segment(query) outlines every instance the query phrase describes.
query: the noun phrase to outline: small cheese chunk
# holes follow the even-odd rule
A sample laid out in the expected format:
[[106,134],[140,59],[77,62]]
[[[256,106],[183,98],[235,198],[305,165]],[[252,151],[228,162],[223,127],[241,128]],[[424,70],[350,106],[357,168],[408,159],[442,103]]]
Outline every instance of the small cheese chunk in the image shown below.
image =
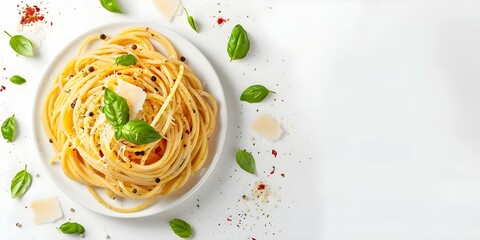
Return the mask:
[[266,114],[262,114],[257,117],[254,121],[252,125],[253,130],[264,137],[273,142],[277,140],[282,136],[283,132],[283,131],[280,124],[272,117],[271,116]]
[[130,118],[132,119],[136,117],[139,112],[139,111],[143,109],[143,104],[145,101],[147,95],[143,90],[143,89],[137,86],[122,80],[118,79],[118,85],[116,91],[117,94],[126,99],[130,112],[129,110]]
[[157,8],[162,14],[168,22],[170,22],[174,16],[179,15],[179,12],[181,12],[180,1],[181,0],[153,0],[153,1]]
[[32,201],[31,206],[35,216],[34,217],[34,223],[39,224],[53,222],[58,219],[63,217],[63,213],[58,200],[54,197],[53,197],[51,198],[50,198],[39,200]]

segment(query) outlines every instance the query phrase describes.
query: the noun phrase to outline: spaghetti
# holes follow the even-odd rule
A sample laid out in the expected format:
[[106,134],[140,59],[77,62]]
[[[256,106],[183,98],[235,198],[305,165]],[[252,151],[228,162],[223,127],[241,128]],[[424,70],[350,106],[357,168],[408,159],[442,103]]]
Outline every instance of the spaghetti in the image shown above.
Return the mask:
[[[100,41],[98,35],[87,38],[81,46],[77,56],[67,64],[61,73],[56,76],[41,112],[44,129],[56,154],[51,162],[59,161],[66,176],[73,180],[86,185],[96,200],[106,207],[118,212],[133,212],[141,210],[154,203],[157,197],[167,195],[184,185],[192,173],[200,169],[206,160],[208,153],[208,141],[216,123],[217,106],[214,97],[204,90],[201,82],[187,65],[181,61],[173,45],[161,34],[149,28],[137,27],[125,30],[112,38],[106,38],[102,33]],[[160,140],[142,145],[135,145],[123,139],[117,140],[114,136],[114,130],[101,110],[105,88],[116,89],[121,81],[133,84],[147,93],[142,108],[133,118],[146,121],[164,137]],[[117,196],[130,199],[145,199],[143,203],[131,208],[116,207],[108,203],[97,193],[98,188],[104,188],[111,199]],[[138,62],[131,66],[122,66],[115,64],[115,58],[125,54],[133,54]]]

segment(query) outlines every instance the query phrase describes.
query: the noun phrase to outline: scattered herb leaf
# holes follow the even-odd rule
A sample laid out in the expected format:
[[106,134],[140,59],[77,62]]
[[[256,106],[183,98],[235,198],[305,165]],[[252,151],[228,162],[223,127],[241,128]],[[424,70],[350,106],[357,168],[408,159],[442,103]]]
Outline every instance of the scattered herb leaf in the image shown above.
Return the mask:
[[185,10],[187,17],[188,22],[192,29],[196,32],[198,32],[198,29],[194,19],[193,16],[189,15],[189,14],[186,8],[184,7],[182,8]]
[[6,119],[3,123],[1,127],[1,130],[3,138],[7,140],[9,142],[13,142],[13,140],[15,133],[15,125],[16,127],[15,120],[15,114],[12,115],[12,116]]
[[227,48],[227,52],[230,58],[230,61],[244,58],[247,54],[250,48],[250,42],[247,34],[244,28],[239,24],[237,24],[232,30],[229,41],[228,42]]
[[240,98],[241,101],[245,101],[251,103],[256,103],[260,102],[266,98],[270,92],[274,93],[276,92],[271,91],[265,87],[261,85],[252,85],[243,91]]
[[85,229],[81,224],[74,222],[67,222],[63,224],[62,224],[59,228],[60,231],[65,234],[81,234],[85,233]]
[[171,228],[177,236],[181,237],[182,238],[188,238],[192,236],[192,231],[191,227],[188,223],[183,220],[176,218],[169,222]]
[[115,0],[100,0],[101,5],[107,10],[114,13],[122,13],[122,12]]
[[19,35],[11,36],[8,32],[4,31],[10,38],[10,39],[9,43],[12,49],[18,54],[24,56],[33,56],[33,45],[29,39],[21,35]]
[[27,81],[24,78],[18,75],[12,75],[14,76],[10,77],[10,81],[15,84],[19,85],[24,83]]
[[255,161],[252,155],[248,152],[244,150],[238,149],[236,156],[236,161],[239,166],[244,170],[249,173],[254,174],[255,172]]
[[27,165],[25,165],[25,168],[17,173],[12,180],[10,189],[11,193],[11,197],[14,198],[21,196],[30,188],[32,180],[31,176],[27,171]]

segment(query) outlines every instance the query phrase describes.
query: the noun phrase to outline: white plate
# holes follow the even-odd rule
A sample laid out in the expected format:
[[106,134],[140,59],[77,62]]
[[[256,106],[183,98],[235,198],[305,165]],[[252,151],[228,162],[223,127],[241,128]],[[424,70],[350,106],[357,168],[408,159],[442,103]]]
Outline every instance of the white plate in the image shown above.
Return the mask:
[[[132,218],[148,216],[165,211],[181,203],[195,192],[212,172],[220,155],[225,139],[227,123],[226,101],[220,81],[214,69],[206,57],[191,43],[173,31],[156,24],[132,23],[116,23],[95,28],[84,33],[79,36],[60,51],[47,68],[43,76],[35,98],[34,129],[35,139],[39,139],[37,146],[44,167],[55,183],[66,195],[79,204],[95,212],[109,216],[125,218]],[[114,36],[127,27],[142,26],[149,27],[159,32],[169,39],[180,54],[186,57],[189,65],[204,84],[206,88],[216,98],[219,108],[216,129],[210,138],[209,147],[209,155],[203,167],[191,176],[188,182],[180,189],[168,196],[158,198],[153,205],[143,210],[132,213],[117,213],[106,208],[95,200],[88,191],[86,186],[73,181],[64,174],[59,164],[49,165],[49,160],[54,156],[54,152],[43,129],[40,118],[40,110],[46,96],[52,84],[53,79],[76,54],[81,44],[85,38],[93,34],[105,34]],[[121,204],[126,207],[141,203],[141,201],[124,199],[113,201],[115,207]]]

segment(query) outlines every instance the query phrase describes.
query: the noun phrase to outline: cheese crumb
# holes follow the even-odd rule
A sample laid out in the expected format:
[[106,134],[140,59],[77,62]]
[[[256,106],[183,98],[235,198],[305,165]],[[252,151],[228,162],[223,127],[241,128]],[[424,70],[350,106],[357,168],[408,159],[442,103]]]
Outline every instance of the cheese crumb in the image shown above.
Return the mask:
[[252,125],[253,130],[262,136],[273,142],[277,140],[282,136],[283,132],[280,123],[277,122],[274,118],[269,115],[265,114],[262,114],[255,119]]
[[39,200],[32,201],[31,206],[35,216],[34,217],[34,223],[39,224],[53,222],[63,217],[63,213],[58,200],[54,197],[50,198]]

